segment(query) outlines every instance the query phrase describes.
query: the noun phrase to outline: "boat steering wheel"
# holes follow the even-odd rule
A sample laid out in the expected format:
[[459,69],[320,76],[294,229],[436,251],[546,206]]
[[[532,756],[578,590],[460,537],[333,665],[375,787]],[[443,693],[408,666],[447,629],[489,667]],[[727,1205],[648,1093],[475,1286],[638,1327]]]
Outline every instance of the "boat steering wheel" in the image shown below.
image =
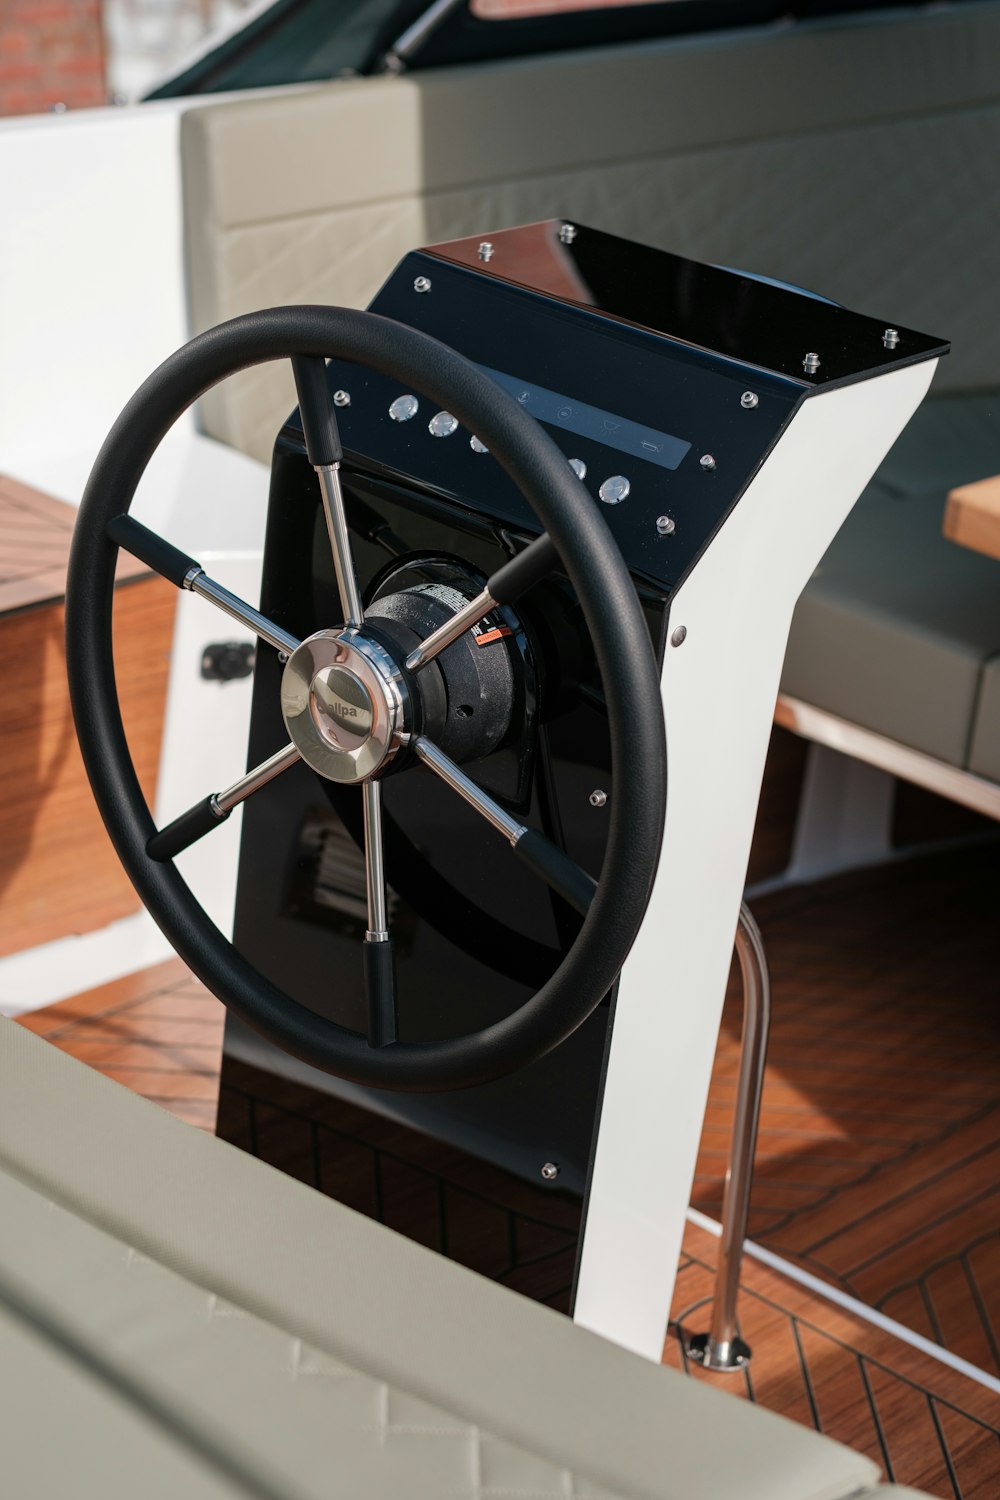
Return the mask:
[[[137,391],[114,425],[96,461],[80,507],[71,553],[66,605],[69,687],[84,762],[104,821],[135,888],[176,950],[203,982],[245,1022],[281,1049],[333,1075],[380,1088],[428,1091],[479,1085],[537,1060],[579,1027],[613,985],[644,916],[661,846],[666,790],[665,739],[656,662],[632,580],[602,515],[552,440],[518,403],[459,353],[406,326],[366,312],[314,306],[274,308],[231,320],[197,337],[164,362]],[[323,361],[331,356],[368,367],[428,396],[478,436],[528,500],[545,531],[491,576],[482,592],[410,649],[399,648],[364,617],[350,549],[340,481],[341,445]],[[398,1037],[392,937],[388,925],[382,852],[381,777],[422,765],[445,781],[509,841],[514,855],[586,915],[579,934],[551,979],[510,1015],[476,1032],[424,1043]],[[178,417],[212,385],[245,367],[285,357],[293,363],[308,458],[318,474],[344,619],[300,641],[208,577],[198,563],[137,522],[127,512],[155,447]],[[438,657],[471,626],[517,598],[555,567],[562,567],[577,595],[603,680],[609,719],[613,780],[606,856],[597,884],[541,833],[521,825],[433,742],[433,688],[442,693]],[[369,1016],[367,1034],[347,1029],[296,1002],[252,966],[212,923],[173,864],[175,855],[219,824],[239,802],[301,759],[321,777],[357,788],[364,810],[368,927],[362,950]],[[116,688],[111,629],[116,557],[121,546],[176,584],[212,601],[287,659],[280,692],[289,745],[235,783],[157,831],[139,784],[124,735]]]

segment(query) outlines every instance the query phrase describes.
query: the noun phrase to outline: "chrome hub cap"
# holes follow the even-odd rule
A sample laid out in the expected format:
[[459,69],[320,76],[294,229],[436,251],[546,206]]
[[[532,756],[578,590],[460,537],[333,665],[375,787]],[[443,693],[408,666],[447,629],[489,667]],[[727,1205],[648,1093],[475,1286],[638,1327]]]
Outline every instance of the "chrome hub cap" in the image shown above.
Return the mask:
[[302,759],[325,778],[344,784],[365,782],[386,766],[404,741],[402,687],[398,666],[382,647],[351,629],[320,631],[301,643],[291,655],[282,674],[281,707],[287,730]]

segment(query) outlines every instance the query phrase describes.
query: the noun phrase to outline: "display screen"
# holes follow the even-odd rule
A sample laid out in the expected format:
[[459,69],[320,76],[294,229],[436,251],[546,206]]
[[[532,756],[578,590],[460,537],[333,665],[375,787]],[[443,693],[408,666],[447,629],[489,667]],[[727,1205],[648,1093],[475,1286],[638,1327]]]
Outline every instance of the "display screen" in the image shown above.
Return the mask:
[[691,442],[638,424],[624,417],[581,402],[486,366],[479,367],[515,398],[539,421],[601,442],[622,452],[675,471],[691,447]]

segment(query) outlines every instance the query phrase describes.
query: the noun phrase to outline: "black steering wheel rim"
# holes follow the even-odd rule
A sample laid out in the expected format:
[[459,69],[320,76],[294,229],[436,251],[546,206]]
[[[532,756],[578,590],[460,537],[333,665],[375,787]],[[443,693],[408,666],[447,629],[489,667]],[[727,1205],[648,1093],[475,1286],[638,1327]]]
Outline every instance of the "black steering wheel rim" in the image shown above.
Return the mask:
[[[521,406],[463,356],[416,330],[370,313],[324,306],[270,308],[223,323],[182,346],[145,381],[122,412],[99,453],[81,502],[70,558],[66,601],[67,655],[71,702],[83,757],[107,829],[135,888],[176,950],[200,979],[252,1028],[284,1051],[352,1082],[390,1089],[428,1091],[482,1084],[538,1059],[578,1028],[613,984],[645,913],[661,843],[666,791],[666,755],[657,666],[629,571],[597,506],[592,503],[556,445]],[[481,1031],[429,1043],[396,1042],[381,1048],[301,1005],[260,974],[214,926],[172,863],[156,863],[145,850],[155,828],[128,752],[117,696],[111,628],[117,546],[106,533],[109,523],[127,511],[153,451],[179,416],[212,385],[246,367],[295,355],[345,359],[371,368],[436,401],[483,441],[527,499],[554,543],[591,633],[608,703],[613,776],[607,849],[600,882],[578,938],[551,980],[517,1010]]]

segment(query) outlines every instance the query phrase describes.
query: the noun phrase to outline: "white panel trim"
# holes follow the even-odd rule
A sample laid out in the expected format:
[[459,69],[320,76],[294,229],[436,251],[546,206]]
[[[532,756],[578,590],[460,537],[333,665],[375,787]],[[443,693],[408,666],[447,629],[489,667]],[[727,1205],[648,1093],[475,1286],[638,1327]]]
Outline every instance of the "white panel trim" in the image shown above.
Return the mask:
[[684,646],[666,649],[661,683],[668,741],[668,794],[664,850],[646,918],[622,971],[585,1221],[575,1311],[576,1321],[653,1360],[660,1360],[692,1182],[782,663],[795,601],[851,507],[927,390],[936,362],[926,362],[855,385],[823,392],[805,401],[733,512],[672,602],[669,627],[686,626]]
[[970,771],[954,766],[783,693],[777,700],[775,723],[809,740],[919,786],[1000,821],[1000,786]]

